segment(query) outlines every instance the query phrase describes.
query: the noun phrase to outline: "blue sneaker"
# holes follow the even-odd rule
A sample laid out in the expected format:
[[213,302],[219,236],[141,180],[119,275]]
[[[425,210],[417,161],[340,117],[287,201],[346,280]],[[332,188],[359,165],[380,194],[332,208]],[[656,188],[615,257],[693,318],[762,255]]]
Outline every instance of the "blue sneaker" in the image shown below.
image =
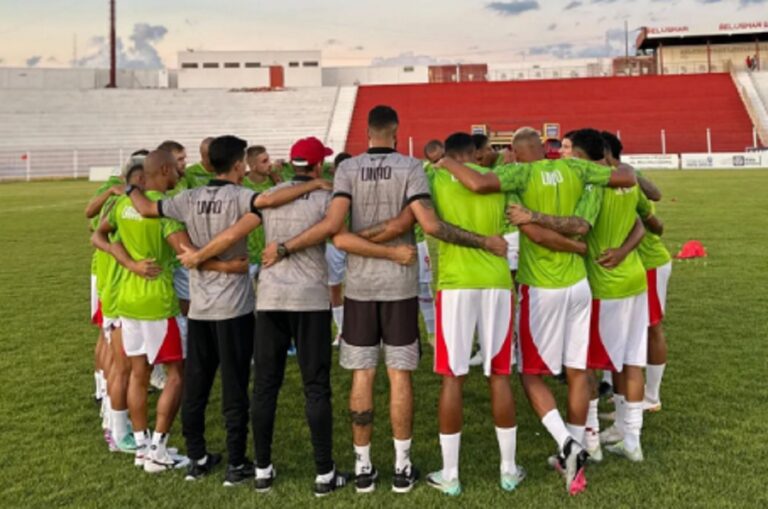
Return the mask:
[[462,491],[461,485],[458,479],[456,479],[449,481],[445,481],[442,477],[442,472],[440,471],[427,474],[426,481],[428,485],[436,489],[449,496],[459,496]]
[[509,492],[514,491],[525,478],[527,473],[525,469],[518,465],[516,473],[512,475],[506,473],[502,473],[500,479],[500,485],[503,490]]
[[116,442],[117,451],[129,454],[135,454],[137,449],[137,445],[134,438],[133,433],[129,433]]

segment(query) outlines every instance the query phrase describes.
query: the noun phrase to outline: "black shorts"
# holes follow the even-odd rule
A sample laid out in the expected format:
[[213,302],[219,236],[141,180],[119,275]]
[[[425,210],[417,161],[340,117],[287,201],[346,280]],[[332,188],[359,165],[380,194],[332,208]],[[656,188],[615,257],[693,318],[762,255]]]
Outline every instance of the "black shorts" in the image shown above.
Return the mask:
[[358,301],[348,298],[344,298],[344,317],[340,360],[342,367],[349,369],[370,369],[377,366],[380,346],[383,342],[387,367],[396,369],[416,370],[420,356],[420,336],[418,324],[419,305],[417,297],[398,301]]

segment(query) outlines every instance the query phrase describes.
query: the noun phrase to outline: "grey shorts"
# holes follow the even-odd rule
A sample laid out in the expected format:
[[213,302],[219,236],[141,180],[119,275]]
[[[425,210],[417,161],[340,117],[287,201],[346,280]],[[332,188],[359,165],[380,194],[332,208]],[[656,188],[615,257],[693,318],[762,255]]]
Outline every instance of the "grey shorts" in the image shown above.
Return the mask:
[[346,268],[346,253],[337,249],[333,244],[328,243],[326,246],[326,250],[325,254],[328,267],[328,282],[329,286],[333,286],[340,285],[344,279]]
[[345,298],[344,305],[344,320],[342,338],[340,346],[340,364],[343,368],[351,370],[373,369],[378,366],[380,351],[384,351],[385,364],[389,368],[406,371],[415,371],[418,367],[421,353],[420,346],[420,336],[418,326],[419,300],[415,298],[390,302],[361,301]]
[[174,270],[173,279],[173,285],[178,299],[190,301],[189,278],[189,273],[186,267],[181,266]]

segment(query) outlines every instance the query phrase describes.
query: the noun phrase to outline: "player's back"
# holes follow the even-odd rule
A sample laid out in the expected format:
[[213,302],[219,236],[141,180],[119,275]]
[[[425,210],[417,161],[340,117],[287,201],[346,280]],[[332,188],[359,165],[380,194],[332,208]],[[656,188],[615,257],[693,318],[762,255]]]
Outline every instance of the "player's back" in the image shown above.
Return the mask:
[[[585,186],[584,181],[580,173],[571,166],[570,160],[544,160],[530,164],[530,172],[527,187],[521,198],[526,207],[534,211],[556,216],[574,216]],[[573,285],[586,277],[583,259],[575,253],[556,252],[532,242],[527,236],[522,235],[520,241],[520,262],[517,280],[527,285],[546,288],[561,288]]]
[[[390,149],[372,149],[366,153],[346,160],[338,167],[334,180],[334,196],[345,196],[351,199],[351,231],[356,232],[396,217],[413,200],[430,197],[422,161],[398,153]],[[363,301],[396,301],[414,297],[418,294],[417,265],[402,266],[388,260],[369,258],[349,254],[347,261],[348,268],[345,292],[350,298]],[[412,230],[392,241],[390,245],[408,244],[415,245],[414,236]]]
[[[294,253],[274,266],[262,269],[259,276],[257,299],[257,310],[308,311],[327,310],[330,305],[328,287],[328,267],[325,255],[325,244],[321,243]],[[330,199],[330,192],[323,190],[318,190],[307,194],[294,201],[280,207],[262,210],[262,215],[264,235],[267,243],[283,243],[298,235],[323,219],[326,213]],[[298,185],[310,179],[295,176],[294,180],[276,186],[275,190]]]
[[[184,222],[191,241],[196,247],[205,246],[220,233],[236,223],[240,218],[251,211],[255,192],[223,180],[214,179],[206,186],[183,192],[172,198],[161,202],[161,214]],[[238,317],[253,311],[254,307],[254,297],[251,281],[247,274],[232,274],[212,271],[190,270],[190,286],[192,297],[189,317],[198,320],[223,320]],[[244,237],[216,258],[226,261],[247,257],[247,242]]]
[[599,215],[587,237],[588,253],[586,264],[590,284],[594,297],[600,299],[617,299],[637,295],[647,287],[645,270],[638,252],[634,250],[614,269],[606,269],[596,261],[606,250],[619,248],[631,233],[638,218],[637,209],[640,190],[637,185],[630,188],[593,188],[587,192],[598,193],[601,205]]
[[[503,193],[481,195],[471,192],[446,171],[441,169],[433,171],[431,178],[433,199],[439,216],[446,222],[478,234],[486,236],[502,235],[504,228],[504,218],[506,201]],[[512,282],[507,260],[483,250],[465,247],[439,241],[438,290],[458,289],[511,288]],[[468,164],[473,170],[483,173],[491,171],[476,165]]]
[[[120,233],[120,240],[131,258],[136,261],[151,259],[162,268],[161,274],[153,279],[147,279],[127,270],[123,273],[117,295],[117,311],[120,316],[143,320],[156,320],[178,315],[178,303],[172,283],[175,255],[165,238],[174,232],[183,230],[183,226],[171,220],[143,218],[134,208],[129,197],[124,196],[116,204],[110,220]],[[147,197],[155,202],[164,197],[163,193],[155,191],[147,191]]]

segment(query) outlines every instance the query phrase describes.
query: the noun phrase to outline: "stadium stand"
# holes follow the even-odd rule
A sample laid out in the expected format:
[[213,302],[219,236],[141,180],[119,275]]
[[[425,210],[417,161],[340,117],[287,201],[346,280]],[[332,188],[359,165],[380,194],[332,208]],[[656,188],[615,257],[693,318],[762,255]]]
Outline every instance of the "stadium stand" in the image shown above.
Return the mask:
[[62,174],[67,176],[75,174],[85,175],[91,166],[115,165],[132,151],[141,147],[152,148],[165,139],[175,139],[187,146],[190,161],[196,161],[199,141],[206,136],[233,132],[252,143],[266,145],[274,157],[286,157],[291,144],[300,137],[315,136],[325,141],[332,135],[338,147],[343,149],[355,98],[354,88],[323,87],[264,92],[232,92],[224,90],[0,90],[0,178],[21,177],[24,173],[28,151],[33,164],[33,177]]
[[733,79],[747,110],[753,124],[756,128],[763,146],[768,146],[768,72],[752,72],[742,71],[733,73]]
[[445,136],[455,131],[468,130],[473,124],[486,124],[491,131],[508,131],[527,124],[540,129],[545,122],[560,122],[563,132],[587,125],[620,132],[628,153],[661,153],[661,129],[666,130],[666,149],[668,153],[707,151],[706,130],[711,129],[713,151],[741,151],[752,144],[752,124],[729,73],[718,74],[604,78],[591,79],[418,85],[370,86],[360,87],[346,150],[354,153],[365,149],[367,143],[365,125],[367,111],[376,104],[391,104],[401,115],[400,146],[407,148],[409,137],[413,138],[416,154],[420,155],[421,147],[431,138]]

